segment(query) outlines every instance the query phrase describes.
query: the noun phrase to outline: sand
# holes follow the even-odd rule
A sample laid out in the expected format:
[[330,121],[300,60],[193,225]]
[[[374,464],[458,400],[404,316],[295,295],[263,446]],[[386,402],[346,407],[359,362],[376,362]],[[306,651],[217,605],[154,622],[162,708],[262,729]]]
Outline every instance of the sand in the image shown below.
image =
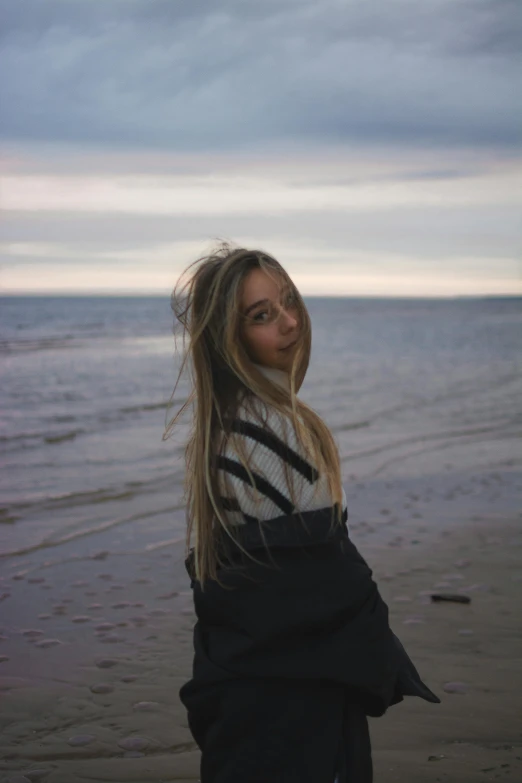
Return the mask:
[[[522,532],[519,507],[521,479],[512,462],[468,476],[450,471],[444,476],[365,483],[352,476],[347,483],[351,535],[371,566],[390,611],[390,621],[429,687],[443,699],[440,706],[409,698],[370,723],[376,783],[472,782],[493,780],[522,781],[522,727],[519,704],[522,681]],[[8,565],[0,585],[0,659],[1,781],[60,783],[91,781],[148,783],[198,781],[199,753],[188,730],[185,711],[178,699],[178,688],[191,676],[193,602],[179,547],[173,545],[124,558],[102,552],[87,556],[79,552],[64,562],[43,554]],[[429,591],[465,593],[471,597],[471,604],[435,604],[429,599]]]

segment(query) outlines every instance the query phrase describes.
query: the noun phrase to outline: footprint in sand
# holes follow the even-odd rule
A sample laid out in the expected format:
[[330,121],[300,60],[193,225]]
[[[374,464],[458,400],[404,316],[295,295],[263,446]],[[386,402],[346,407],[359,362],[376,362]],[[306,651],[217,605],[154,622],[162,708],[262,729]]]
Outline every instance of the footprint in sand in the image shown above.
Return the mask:
[[90,686],[90,691],[95,694],[108,694],[114,691],[114,687],[107,683],[98,683]]
[[106,644],[119,643],[125,642],[126,638],[120,635],[116,634],[109,634],[100,639],[101,642]]
[[158,702],[148,701],[144,701],[133,704],[133,708],[135,711],[146,712],[152,712],[156,711],[160,708],[160,704]]
[[62,645],[64,643],[60,640],[56,639],[42,639],[44,640],[37,641],[34,645],[35,647],[43,649],[47,649],[56,646]]
[[127,751],[141,751],[158,746],[159,743],[147,737],[128,737],[117,742],[118,746]]
[[95,665],[99,668],[105,669],[114,667],[120,662],[116,659],[108,658],[102,658],[95,661]]
[[31,640],[45,635],[45,632],[41,630],[31,629],[27,629],[29,630],[22,630],[21,635]]
[[68,744],[73,747],[82,747],[90,744],[97,739],[94,735],[86,734],[71,736],[67,741]]
[[460,682],[448,682],[443,685],[443,690],[448,693],[453,694],[466,694],[468,691],[468,687],[466,683]]

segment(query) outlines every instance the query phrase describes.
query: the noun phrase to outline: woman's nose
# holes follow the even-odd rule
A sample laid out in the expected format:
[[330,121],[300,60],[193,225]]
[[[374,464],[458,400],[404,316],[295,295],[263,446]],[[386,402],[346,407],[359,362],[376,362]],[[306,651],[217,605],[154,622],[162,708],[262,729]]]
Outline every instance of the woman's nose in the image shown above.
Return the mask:
[[280,322],[283,327],[286,331],[290,331],[297,328],[298,322],[297,318],[292,312],[285,309],[281,308],[280,318]]

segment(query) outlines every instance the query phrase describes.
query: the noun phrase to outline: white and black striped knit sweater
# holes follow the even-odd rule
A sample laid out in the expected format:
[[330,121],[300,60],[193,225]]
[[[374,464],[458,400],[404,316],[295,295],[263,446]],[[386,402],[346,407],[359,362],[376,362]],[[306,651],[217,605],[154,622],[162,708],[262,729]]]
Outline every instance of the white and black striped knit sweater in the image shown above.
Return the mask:
[[[233,432],[242,438],[249,467],[255,481],[257,492],[252,488],[250,479],[230,439],[218,458],[218,479],[221,498],[230,524],[243,524],[249,521],[264,521],[283,515],[331,506],[332,500],[326,477],[319,475],[315,467],[311,464],[298,441],[291,420],[272,408],[265,417],[268,426],[261,425],[258,419],[242,405],[232,425]],[[259,366],[260,370],[273,382],[288,386],[288,376],[281,371]],[[285,464],[293,489],[293,494],[288,485]],[[342,509],[346,509],[346,498],[343,490]]]

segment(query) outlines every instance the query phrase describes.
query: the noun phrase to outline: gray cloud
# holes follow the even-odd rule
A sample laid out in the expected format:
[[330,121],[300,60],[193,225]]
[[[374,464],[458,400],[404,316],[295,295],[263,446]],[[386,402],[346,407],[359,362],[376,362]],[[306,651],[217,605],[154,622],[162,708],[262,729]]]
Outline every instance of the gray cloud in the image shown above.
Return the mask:
[[162,0],[0,0],[3,18],[0,52],[2,79],[2,135],[10,139],[169,149],[245,149],[294,140],[316,143],[372,141],[376,142],[512,146],[519,142],[519,71],[520,10],[517,0],[435,0],[429,4],[411,0],[381,0],[371,3],[348,3],[344,0],[265,0],[259,2],[196,0],[180,3]]
[[[6,213],[0,225],[0,243],[45,243],[74,246],[80,257],[82,249],[119,250],[143,248],[144,258],[150,246],[187,241],[201,242],[201,248],[217,237],[259,237],[262,247],[272,238],[345,251],[379,252],[385,255],[395,253],[417,258],[452,262],[453,256],[484,258],[491,265],[492,259],[520,257],[520,211],[518,207],[497,206],[492,203],[485,206],[411,209],[403,208],[374,210],[370,213],[329,212],[309,213],[304,218],[302,213],[275,215],[155,216],[102,215],[68,216],[65,221],[62,213]],[[72,254],[66,263],[73,266],[76,262]]]

